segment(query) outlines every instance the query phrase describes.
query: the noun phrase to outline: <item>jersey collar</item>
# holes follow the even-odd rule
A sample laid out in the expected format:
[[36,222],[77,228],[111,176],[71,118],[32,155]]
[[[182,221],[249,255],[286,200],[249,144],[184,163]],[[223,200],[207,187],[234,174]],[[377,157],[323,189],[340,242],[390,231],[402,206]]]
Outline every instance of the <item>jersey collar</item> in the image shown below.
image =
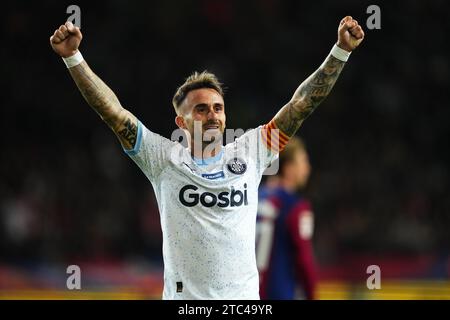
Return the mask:
[[207,165],[215,163],[221,159],[223,154],[223,146],[221,150],[219,153],[212,157],[206,158],[196,158],[192,156],[193,161],[198,165],[200,166]]

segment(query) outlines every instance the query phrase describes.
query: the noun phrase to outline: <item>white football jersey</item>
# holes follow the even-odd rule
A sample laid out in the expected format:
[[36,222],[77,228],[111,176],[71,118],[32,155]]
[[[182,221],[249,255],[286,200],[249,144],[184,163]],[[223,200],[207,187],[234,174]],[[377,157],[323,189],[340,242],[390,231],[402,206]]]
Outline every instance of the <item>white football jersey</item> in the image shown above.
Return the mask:
[[258,195],[258,188],[263,172],[279,154],[267,148],[261,137],[262,126],[248,131],[233,142],[226,145],[217,156],[200,161],[193,159],[188,149],[178,142],[174,142],[148,130],[142,123],[138,122],[138,135],[134,150],[125,150],[152,183],[156,196],[160,213],[163,238],[164,280],[163,299],[259,299],[259,281],[255,255],[255,231]]

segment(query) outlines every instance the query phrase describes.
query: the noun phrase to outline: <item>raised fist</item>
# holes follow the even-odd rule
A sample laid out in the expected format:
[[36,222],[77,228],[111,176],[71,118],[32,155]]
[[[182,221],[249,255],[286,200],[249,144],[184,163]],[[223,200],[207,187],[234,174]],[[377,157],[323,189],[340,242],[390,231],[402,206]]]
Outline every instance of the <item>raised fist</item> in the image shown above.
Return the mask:
[[339,25],[338,30],[338,40],[337,44],[340,48],[345,50],[349,52],[353,51],[363,41],[364,37],[364,32],[362,28],[355,19],[354,20],[351,16],[347,16],[342,19]]
[[54,33],[50,38],[50,44],[55,52],[62,57],[66,58],[71,56],[75,54],[78,50],[78,48],[82,39],[82,35],[80,29],[72,24],[71,22],[66,22],[65,24],[60,26]]

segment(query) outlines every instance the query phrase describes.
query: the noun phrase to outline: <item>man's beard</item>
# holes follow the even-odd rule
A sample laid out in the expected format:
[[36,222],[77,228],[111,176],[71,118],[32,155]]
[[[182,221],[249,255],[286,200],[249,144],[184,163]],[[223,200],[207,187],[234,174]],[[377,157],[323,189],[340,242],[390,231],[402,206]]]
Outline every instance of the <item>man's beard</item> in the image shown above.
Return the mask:
[[224,129],[224,127],[220,121],[209,121],[203,125],[202,128],[202,133],[205,137],[205,133],[207,135],[223,135]]
[[221,121],[209,121],[199,127],[199,123],[194,123],[194,136],[192,140],[193,145],[190,145],[195,148],[200,145],[202,150],[205,150],[206,147],[209,150],[215,149],[218,150],[223,144],[223,139],[224,127]]
[[202,138],[203,136],[202,143],[203,148],[207,146],[207,145],[216,144],[221,144],[222,146],[223,138],[224,128],[221,123],[217,123],[213,124],[208,124],[204,126],[203,127]]

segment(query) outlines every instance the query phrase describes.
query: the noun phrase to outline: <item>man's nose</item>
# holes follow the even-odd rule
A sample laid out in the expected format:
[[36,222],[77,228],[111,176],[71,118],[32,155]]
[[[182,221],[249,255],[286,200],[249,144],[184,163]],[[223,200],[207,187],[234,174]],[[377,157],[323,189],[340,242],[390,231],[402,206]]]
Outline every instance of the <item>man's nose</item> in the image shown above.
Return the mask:
[[207,116],[208,120],[213,119],[213,120],[217,118],[217,113],[215,112],[213,107],[209,108]]

